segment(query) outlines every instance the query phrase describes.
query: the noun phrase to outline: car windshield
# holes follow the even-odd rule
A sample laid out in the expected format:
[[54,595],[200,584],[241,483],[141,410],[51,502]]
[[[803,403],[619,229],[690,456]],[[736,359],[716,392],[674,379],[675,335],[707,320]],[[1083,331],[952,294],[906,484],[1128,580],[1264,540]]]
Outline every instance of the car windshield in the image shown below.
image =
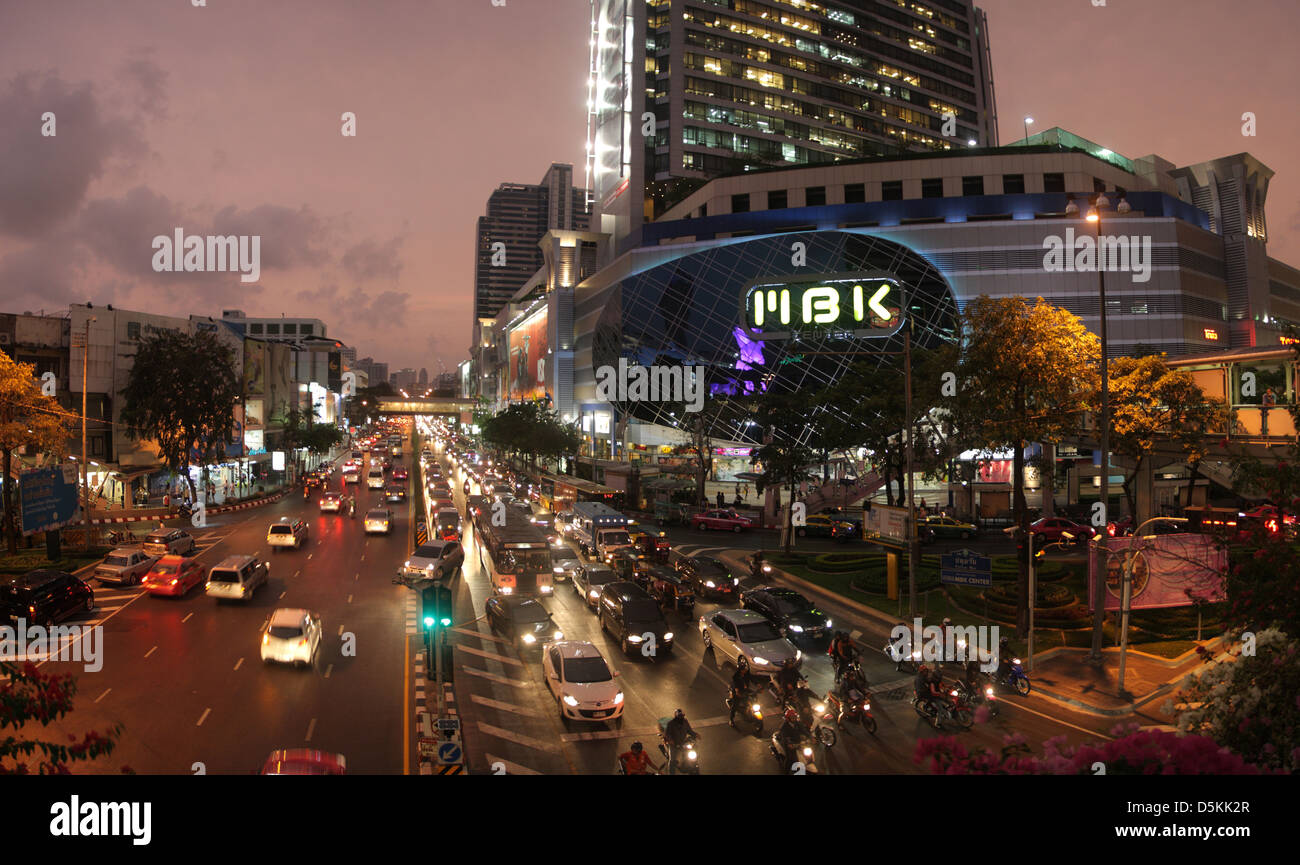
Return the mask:
[[376,510],[368,513],[367,515],[367,519],[376,520],[387,520],[387,512]]
[[291,639],[301,637],[303,633],[301,626],[274,626],[268,629],[269,636],[279,639]]
[[628,622],[649,623],[657,623],[663,616],[657,603],[652,600],[638,599],[627,602],[624,606],[625,617]]
[[159,562],[154,568],[154,573],[164,576],[170,576],[180,573],[180,567],[177,563]]
[[789,614],[801,612],[807,610],[809,606],[807,602],[800,599],[796,599],[780,596],[773,596],[777,607],[780,612],[784,614]]
[[518,622],[545,622],[549,617],[545,609],[540,603],[533,601],[527,601],[514,609],[512,615],[513,619]]
[[767,621],[753,622],[739,625],[737,630],[740,641],[748,643],[756,643],[779,639],[780,634],[772,623]]
[[105,559],[105,564],[110,565],[114,565],[125,566],[130,564],[130,557],[123,555],[110,555]]
[[210,573],[209,580],[212,582],[239,582],[238,573],[233,570],[215,569]]
[[435,559],[441,557],[442,545],[434,545],[426,544],[420,546],[415,550],[414,557],[425,558],[431,558]]
[[625,531],[612,531],[604,533],[602,540],[606,545],[631,545],[631,540],[629,534]]
[[292,533],[292,527],[287,525],[277,525],[270,528],[270,533],[275,534],[288,534]]
[[563,660],[564,678],[567,682],[582,684],[611,681],[613,677],[603,658],[597,657],[589,658],[571,658]]

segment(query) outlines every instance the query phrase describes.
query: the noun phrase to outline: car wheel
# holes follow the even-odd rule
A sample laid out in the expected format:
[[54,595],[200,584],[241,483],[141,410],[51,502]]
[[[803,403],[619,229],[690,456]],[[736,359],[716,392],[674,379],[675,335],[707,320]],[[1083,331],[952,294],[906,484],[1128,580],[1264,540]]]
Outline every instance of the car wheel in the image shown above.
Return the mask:
[[625,636],[621,641],[621,649],[624,654],[627,655],[631,653],[630,649],[630,645]]
[[807,533],[805,528],[798,528],[795,534],[799,537],[805,537]]
[[707,525],[701,522],[696,524],[696,530],[702,532],[708,530]]
[[736,526],[733,526],[733,532],[736,533],[740,533],[742,530],[742,526],[738,525],[734,525]]
[[971,536],[968,531],[963,531],[960,535],[961,540],[968,540]]
[[95,607],[94,599],[93,594],[87,598],[85,604],[85,611],[89,613],[94,611]]

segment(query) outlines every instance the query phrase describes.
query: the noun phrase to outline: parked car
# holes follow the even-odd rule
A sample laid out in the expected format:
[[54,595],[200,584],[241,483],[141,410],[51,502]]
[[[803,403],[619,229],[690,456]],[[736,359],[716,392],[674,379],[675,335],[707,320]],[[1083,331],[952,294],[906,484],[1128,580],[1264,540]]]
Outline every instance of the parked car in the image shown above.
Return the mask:
[[752,675],[774,675],[788,658],[792,658],[801,666],[803,653],[779,633],[778,627],[760,613],[750,610],[723,609],[699,618],[699,626],[706,650],[712,649],[721,658],[734,664],[742,654],[747,660]]
[[264,663],[271,662],[289,663],[306,666],[312,664],[321,645],[323,628],[320,618],[310,611],[296,608],[281,608],[275,610],[264,623],[261,632],[260,656]]
[[1075,543],[1081,543],[1093,537],[1097,533],[1091,526],[1060,517],[1044,517],[1031,523],[1029,527],[1030,532],[1038,536],[1036,544],[1058,542],[1064,540],[1063,533],[1069,532],[1073,537]]
[[563,640],[563,634],[549,612],[535,599],[513,595],[499,595],[488,599],[485,605],[485,612],[491,631],[508,635],[519,648],[539,648],[546,642]]
[[45,626],[54,624],[80,612],[91,613],[95,608],[93,589],[86,583],[67,572],[54,570],[33,570],[21,576],[0,578],[0,616],[15,622],[20,619]]
[[697,594],[704,597],[722,601],[728,601],[735,597],[738,591],[739,579],[734,577],[729,567],[719,559],[706,556],[680,556],[673,565],[683,577],[691,582]]
[[346,771],[345,755],[310,749],[277,749],[269,755],[262,768],[260,775],[343,775]]
[[142,585],[150,595],[182,597],[195,587],[205,581],[206,569],[198,560],[177,555],[167,555],[160,558],[143,578]]
[[640,651],[645,641],[650,638],[654,639],[655,655],[672,652],[674,635],[665,618],[658,602],[643,589],[632,582],[618,581],[607,584],[602,588],[599,604],[599,617],[602,630],[610,634],[618,641],[625,655]]
[[428,542],[419,546],[403,564],[402,573],[407,576],[424,575],[440,579],[451,575],[464,564],[464,549],[458,541],[446,541],[432,537]]
[[144,540],[142,547],[144,552],[153,556],[182,555],[193,554],[197,548],[196,542],[193,536],[183,529],[159,529],[149,533]]
[[586,641],[557,641],[544,645],[542,655],[544,680],[557,701],[562,721],[578,720],[587,721],[616,721],[621,719],[624,706],[624,694],[617,680],[620,674],[611,669],[597,647]]
[[829,637],[832,620],[797,591],[782,587],[769,585],[741,593],[740,599],[742,608],[760,613],[779,627],[785,636],[792,641],[806,641],[813,642]]
[[954,517],[943,515],[933,515],[918,519],[918,529],[921,539],[925,541],[937,539],[955,539],[966,540],[977,537],[980,529],[976,525],[962,521]]
[[752,521],[733,510],[710,510],[699,513],[692,517],[692,524],[695,529],[700,531],[709,530],[729,530],[737,533],[752,528]]
[[273,551],[283,547],[300,548],[308,539],[309,529],[305,520],[282,517],[279,522],[273,524],[268,528],[267,542]]
[[137,584],[150,569],[158,558],[145,553],[141,547],[128,546],[115,549],[93,570],[93,578],[102,583],[115,583],[120,585],[131,586]]
[[805,517],[805,525],[794,528],[796,535],[800,537],[827,537],[846,541],[853,538],[853,525],[847,521],[841,520],[825,514],[812,514]]

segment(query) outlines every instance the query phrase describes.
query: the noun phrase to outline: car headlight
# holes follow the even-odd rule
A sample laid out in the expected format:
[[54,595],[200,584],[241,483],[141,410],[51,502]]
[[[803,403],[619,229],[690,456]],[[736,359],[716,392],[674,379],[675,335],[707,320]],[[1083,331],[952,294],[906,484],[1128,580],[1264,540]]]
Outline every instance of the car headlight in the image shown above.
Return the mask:
[[733,578],[733,585],[738,586],[739,582],[739,578]]
[[553,586],[542,586],[540,590],[542,594],[547,594],[553,591]]
[[831,618],[826,620],[826,625],[824,625],[828,628],[832,627],[832,622]]
[[756,656],[752,659],[755,664],[760,665],[768,665],[769,661],[764,658]]
[[804,757],[811,757],[813,752],[810,747],[804,747],[803,751]]
[[263,638],[262,643],[264,646],[269,644],[269,635],[264,634]]
[[761,705],[758,703],[753,703],[750,708],[752,712],[756,715],[761,715]]
[[590,598],[595,599],[599,597],[599,592],[596,590],[592,590],[588,593]]
[[801,660],[802,656],[802,651],[797,649],[796,652],[795,659],[796,661]]
[[564,636],[562,631],[556,630],[554,633],[554,640],[558,641],[563,640]]
[[687,753],[688,759],[693,761],[697,759],[697,753],[694,749],[690,749]]
[[672,632],[665,632],[662,638],[666,641],[671,641],[674,636]]
[[563,572],[563,568],[556,566],[554,567],[553,568],[553,573],[558,574],[564,573]]
[[618,692],[615,696],[614,701],[613,701],[615,705],[621,704],[624,699],[624,692]]
[[792,625],[788,627],[792,632],[796,633],[800,633],[804,632],[802,626]]
[[712,588],[716,588],[714,581],[710,580],[705,583],[706,587],[712,589]]
[[578,700],[572,696],[565,694],[562,699],[565,704],[571,707],[578,707]]
[[826,710],[824,704],[819,704],[814,705],[813,709],[815,713],[820,714],[824,713]]
[[522,641],[526,644],[530,645],[536,642],[535,636],[531,634],[524,634],[522,637]]
[[1013,659],[1012,663],[1018,665],[1022,663],[1020,658],[1014,658]]
[[638,635],[628,635],[627,640],[631,643],[639,643],[642,641],[642,637]]

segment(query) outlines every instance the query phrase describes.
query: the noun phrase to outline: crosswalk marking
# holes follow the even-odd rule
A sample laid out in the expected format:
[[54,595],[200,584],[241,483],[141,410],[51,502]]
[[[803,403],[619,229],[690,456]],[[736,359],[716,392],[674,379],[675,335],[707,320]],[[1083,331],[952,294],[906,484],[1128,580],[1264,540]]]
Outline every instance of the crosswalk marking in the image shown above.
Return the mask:
[[518,744],[526,747],[550,753],[557,753],[561,750],[558,745],[488,724],[479,721],[475,724],[481,733]]
[[471,630],[462,628],[452,628],[452,631],[458,634],[464,635],[508,645],[510,641],[494,635],[481,633],[475,630]]
[[519,660],[487,651],[461,645],[457,644],[456,649],[462,651],[478,656],[495,660],[503,663],[512,664],[519,667],[524,667],[523,663]]
[[526,715],[534,717],[544,717],[541,713],[531,709],[500,701],[495,700],[475,694],[472,694],[470,698],[472,702],[492,708],[516,714]]
[[532,683],[520,680],[512,679],[467,666],[460,668],[460,672],[479,677],[495,683],[516,687],[529,687]]

